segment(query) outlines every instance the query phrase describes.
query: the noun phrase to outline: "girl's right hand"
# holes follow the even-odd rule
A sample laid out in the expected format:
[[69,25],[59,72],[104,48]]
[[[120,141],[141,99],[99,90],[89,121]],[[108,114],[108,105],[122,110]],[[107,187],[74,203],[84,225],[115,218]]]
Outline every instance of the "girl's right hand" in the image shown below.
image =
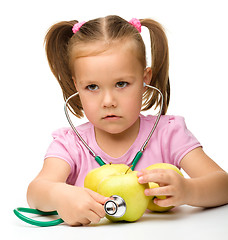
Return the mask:
[[89,189],[70,185],[63,183],[58,183],[53,189],[52,196],[56,206],[56,209],[60,217],[69,225],[73,226],[86,225],[92,223],[98,223],[105,215],[104,204],[109,198],[103,196]]

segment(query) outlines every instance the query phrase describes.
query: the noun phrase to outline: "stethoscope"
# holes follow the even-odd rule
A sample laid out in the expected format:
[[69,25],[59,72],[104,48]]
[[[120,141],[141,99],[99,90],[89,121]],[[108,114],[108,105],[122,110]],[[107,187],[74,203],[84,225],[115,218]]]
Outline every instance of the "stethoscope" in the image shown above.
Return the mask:
[[[17,217],[23,221],[32,225],[43,227],[52,226],[60,224],[64,222],[61,218],[51,221],[39,221],[29,218],[19,212],[22,212],[36,214],[44,216],[58,215],[57,211],[48,212],[44,212],[36,209],[24,208],[19,207],[19,208],[14,209],[14,212]],[[112,195],[108,201],[104,204],[104,208],[107,215],[112,216],[118,218],[122,217],[125,214],[127,207],[126,203],[123,198],[117,195]],[[134,170],[136,165],[142,156],[142,155],[148,144],[148,143],[154,132],[160,119],[162,113],[164,97],[161,91],[155,87],[143,83],[143,86],[156,90],[160,95],[161,99],[161,105],[155,122],[147,138],[143,144],[140,149],[136,154],[130,165],[132,170]],[[68,121],[71,127],[77,136],[88,150],[100,166],[107,164],[89,147],[89,146],[79,133],[72,122],[68,112],[68,102],[73,98],[79,94],[79,92],[72,94],[65,102],[64,107],[65,114]]]
[[[160,119],[161,114],[162,112],[163,104],[164,98],[163,100],[163,95],[160,90],[155,87],[148,85],[144,83],[143,86],[146,87],[153,89],[159,92],[159,93],[161,97],[161,106],[155,122],[152,129],[151,129],[150,133],[138,152],[136,154],[131,164],[130,165],[132,166],[131,169],[134,170],[136,165],[140,159],[147,145],[155,130]],[[76,93],[72,95],[65,101],[64,108],[67,119],[71,127],[74,131],[78,137],[89,151],[91,154],[95,159],[100,166],[107,164],[100,158],[102,157],[97,156],[95,153],[88,145],[78,132],[75,127],[71,120],[67,108],[68,110],[68,104],[69,100],[70,100],[79,94],[79,92]]]

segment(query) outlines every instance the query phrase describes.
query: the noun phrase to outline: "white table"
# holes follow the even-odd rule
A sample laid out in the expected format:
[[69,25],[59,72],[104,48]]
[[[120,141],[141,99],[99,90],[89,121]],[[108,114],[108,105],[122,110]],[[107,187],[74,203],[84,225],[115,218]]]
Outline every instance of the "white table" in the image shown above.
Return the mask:
[[21,221],[15,217],[13,213],[10,215],[9,220],[3,229],[1,229],[1,239],[30,239],[34,240],[37,239],[41,240],[50,239],[60,239],[64,240],[69,239],[97,239],[101,240],[122,239],[156,239],[160,240],[167,239],[181,239],[186,240],[188,239],[195,240],[199,239],[204,240],[228,240],[228,205],[217,207],[218,208],[205,209],[187,206],[182,206],[174,209],[168,213],[145,213],[141,219],[133,223],[111,223],[105,217],[99,224],[80,227],[70,227],[66,225],[62,225],[44,228],[31,226]]

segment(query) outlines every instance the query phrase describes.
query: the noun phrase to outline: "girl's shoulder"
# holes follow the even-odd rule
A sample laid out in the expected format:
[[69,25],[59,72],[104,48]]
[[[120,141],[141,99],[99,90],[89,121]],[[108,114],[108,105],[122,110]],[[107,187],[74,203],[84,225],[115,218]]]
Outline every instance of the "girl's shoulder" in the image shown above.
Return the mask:
[[[192,136],[193,138],[193,135],[189,130],[186,125],[185,118],[181,116],[169,115],[162,115],[159,121],[155,131],[156,132],[161,136],[165,136],[166,140],[167,139],[174,136],[179,138],[180,139],[184,137],[185,136],[187,137]],[[141,116],[142,128],[146,131],[148,132],[153,126],[156,120],[156,116],[153,116],[149,115],[147,116]]]
[[[56,130],[52,133],[53,138],[58,137],[67,137],[71,138],[76,136],[76,134],[72,128],[70,127],[64,127],[60,128]],[[90,122],[89,122],[82,124],[78,126],[76,126],[76,130],[82,135],[88,134],[92,130],[93,126]]]
[[[79,139],[74,131],[71,127],[62,127],[52,132],[52,135],[53,141],[58,142],[65,146],[72,147],[78,146],[81,145]],[[85,141],[88,141],[93,138],[92,137],[94,133],[93,126],[90,122],[86,122],[88,123],[85,123],[75,127],[78,132]]]
[[[164,158],[162,162],[167,162],[175,165],[176,166],[180,167],[179,164],[183,157],[189,152],[194,149],[198,147],[202,147],[201,143],[198,140],[195,136],[187,127],[185,122],[185,118],[181,116],[167,115],[162,115],[153,136],[154,141],[149,142],[149,145],[153,151],[157,151],[160,149]],[[156,116],[147,116],[142,118],[147,130],[147,133],[150,125],[150,130],[156,120]]]

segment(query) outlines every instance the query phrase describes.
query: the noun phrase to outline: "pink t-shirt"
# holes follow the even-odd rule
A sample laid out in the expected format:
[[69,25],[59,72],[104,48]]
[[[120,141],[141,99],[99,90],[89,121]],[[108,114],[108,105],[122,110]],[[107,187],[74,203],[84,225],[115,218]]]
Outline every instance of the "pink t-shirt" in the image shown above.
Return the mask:
[[[137,164],[134,170],[140,170],[156,163],[170,163],[180,168],[179,163],[186,154],[195,148],[200,147],[201,145],[191,132],[187,128],[183,117],[177,116],[162,115],[157,127],[146,148],[141,158]],[[53,157],[59,158],[65,161],[70,165],[71,169],[67,182],[72,185],[83,186],[84,184],[84,179],[88,172],[94,168],[99,167],[99,165],[71,128],[63,128],[54,132],[52,135],[54,139],[50,145],[44,158]],[[84,139],[97,155],[100,156],[105,163],[109,163],[118,164],[122,163],[130,165],[136,154],[140,149],[148,135],[157,117],[151,115],[147,116],[140,115],[140,127],[138,135],[135,141],[126,153],[122,156],[118,158],[114,158],[105,153],[98,145],[95,138],[94,127],[90,122],[84,124],[77,127],[78,131]]]

